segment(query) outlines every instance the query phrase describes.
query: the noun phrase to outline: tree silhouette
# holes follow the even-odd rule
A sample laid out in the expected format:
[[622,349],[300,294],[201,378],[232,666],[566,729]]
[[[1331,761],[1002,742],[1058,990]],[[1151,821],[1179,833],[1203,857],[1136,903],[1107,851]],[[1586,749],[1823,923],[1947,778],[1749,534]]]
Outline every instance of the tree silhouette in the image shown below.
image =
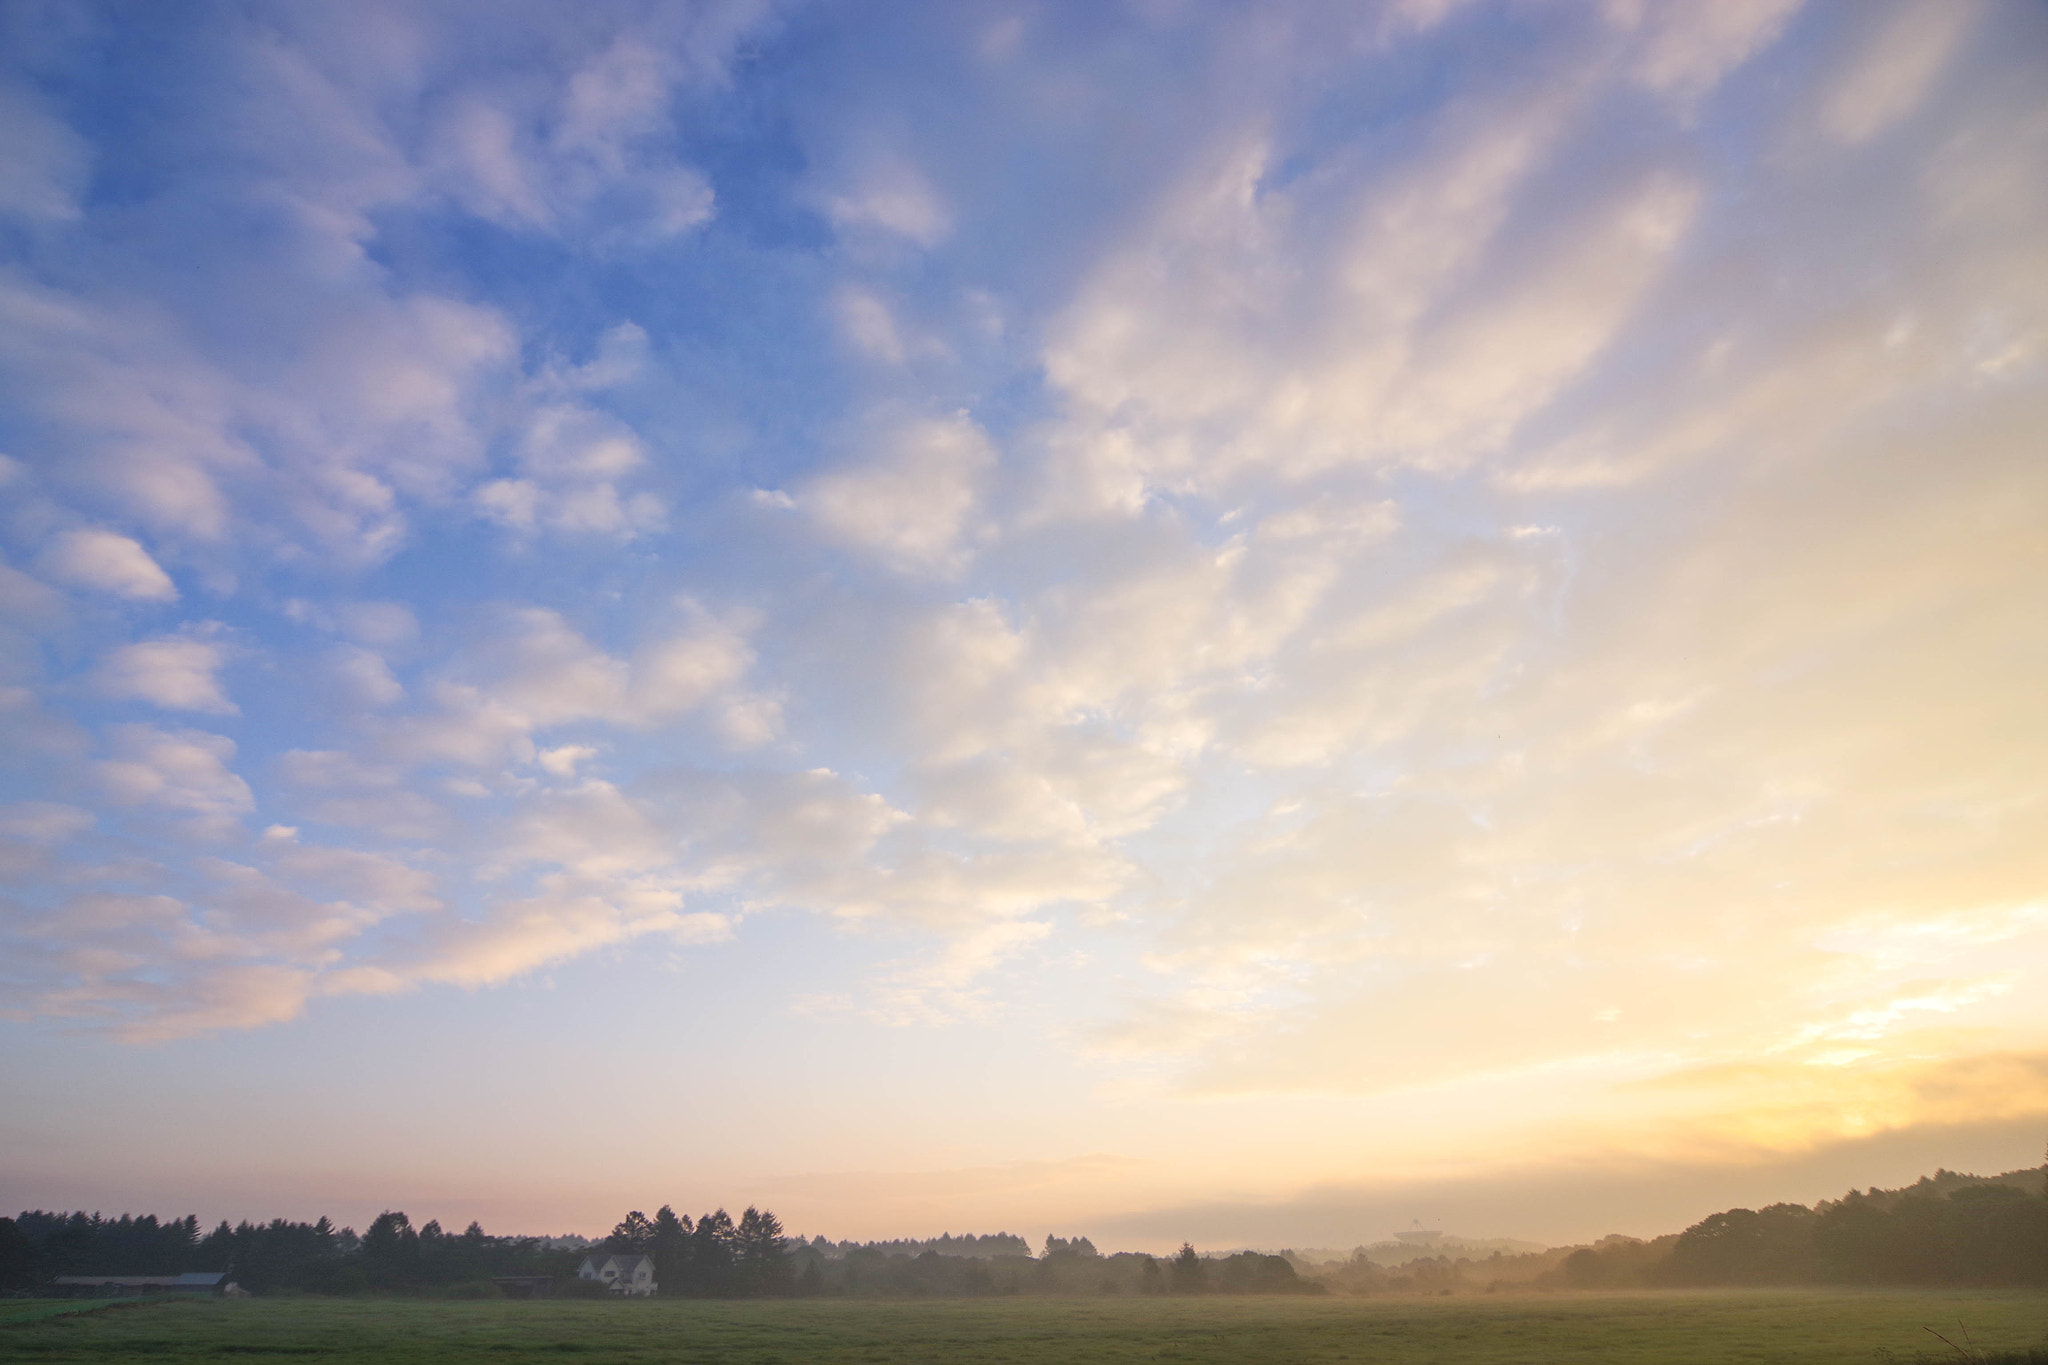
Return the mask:
[[736,1291],[735,1268],[738,1233],[730,1216],[721,1208],[700,1217],[690,1240],[691,1292],[715,1295],[726,1295]]
[[793,1288],[782,1225],[774,1214],[749,1206],[744,1212],[736,1230],[736,1248],[742,1272],[742,1292],[784,1294]]
[[0,1218],[0,1291],[28,1289],[40,1277],[40,1265],[35,1246],[12,1218]]
[[650,1254],[656,1244],[656,1229],[654,1223],[640,1210],[632,1210],[612,1231],[605,1241],[605,1249],[617,1253]]
[[688,1216],[678,1217],[669,1205],[662,1205],[653,1221],[652,1255],[658,1292],[665,1295],[681,1295],[689,1289],[692,1278],[690,1261],[694,1224]]

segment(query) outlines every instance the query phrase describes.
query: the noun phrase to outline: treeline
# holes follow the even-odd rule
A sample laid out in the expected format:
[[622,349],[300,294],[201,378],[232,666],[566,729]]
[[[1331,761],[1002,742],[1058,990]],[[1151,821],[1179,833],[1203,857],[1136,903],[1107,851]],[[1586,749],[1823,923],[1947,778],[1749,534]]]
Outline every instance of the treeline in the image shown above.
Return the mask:
[[2048,1167],[1984,1178],[1943,1171],[1903,1189],[1858,1191],[1811,1207],[1786,1203],[1718,1212],[1681,1232],[1647,1240],[1612,1235],[1590,1246],[1481,1258],[1421,1257],[1396,1267],[1375,1265],[1361,1248],[1349,1261],[1302,1266],[1308,1274],[1339,1291],[1354,1294],[1718,1286],[1883,1285],[2048,1286]]
[[1164,1259],[1141,1253],[1100,1254],[1089,1239],[1048,1236],[1042,1255],[1033,1259],[1021,1238],[1014,1239],[1020,1250],[986,1257],[947,1255],[932,1246],[915,1255],[887,1250],[887,1244],[851,1245],[841,1254],[833,1244],[801,1243],[794,1249],[800,1293],[858,1297],[941,1297],[1019,1295],[1072,1296],[1198,1294],[1327,1294],[1325,1287],[1302,1278],[1286,1257],[1248,1252],[1206,1259],[1185,1244],[1176,1257]]
[[634,1210],[599,1244],[577,1249],[534,1237],[492,1237],[473,1221],[462,1233],[446,1233],[436,1220],[415,1228],[404,1212],[383,1212],[362,1235],[328,1221],[221,1224],[202,1235],[198,1220],[33,1211],[0,1220],[0,1292],[29,1292],[59,1276],[172,1274],[223,1271],[252,1294],[379,1294],[493,1297],[512,1287],[573,1294],[603,1294],[604,1286],[577,1278],[586,1254],[645,1254],[663,1297],[1085,1295],[1468,1292],[1481,1290],[1822,1284],[2048,1286],[2048,1166],[1987,1179],[1941,1171],[1905,1189],[1856,1191],[1812,1207],[1790,1204],[1718,1212],[1682,1232],[1647,1241],[1614,1235],[1590,1246],[1484,1257],[1423,1256],[1399,1265],[1376,1265],[1363,1247],[1343,1262],[1246,1252],[1205,1258],[1187,1244],[1171,1259],[1137,1253],[1101,1254],[1089,1238],[1048,1236],[1038,1257],[1013,1233],[863,1244],[788,1237],[775,1214],[749,1206],[737,1220],[721,1209],[691,1219],[663,1205],[652,1218]]
[[51,1274],[103,1274],[172,1275],[186,1272],[201,1240],[197,1216],[161,1221],[155,1216],[105,1218],[80,1212],[67,1214],[38,1211],[23,1212],[14,1221],[17,1265],[24,1259]]
[[312,1224],[278,1219],[263,1224],[223,1222],[202,1236],[196,1216],[162,1221],[152,1216],[109,1218],[82,1213],[54,1213],[37,1210],[0,1220],[0,1289],[31,1289],[61,1276],[171,1274],[224,1271],[245,1290],[259,1294],[299,1292],[328,1294],[458,1292],[485,1296],[495,1292],[491,1277],[573,1277],[581,1255],[549,1248],[541,1238],[490,1237],[473,1221],[463,1233],[447,1234],[436,1220],[415,1229],[404,1212],[382,1213],[362,1236],[323,1217]]
[[1048,1236],[1041,1256],[1033,1259],[1023,1238],[1007,1233],[910,1241],[858,1243],[784,1237],[776,1216],[749,1208],[736,1224],[722,1210],[693,1220],[664,1206],[651,1218],[635,1210],[601,1244],[606,1252],[649,1255],[661,1296],[753,1296],[955,1297],[1026,1294],[1327,1293],[1301,1277],[1285,1258],[1248,1253],[1206,1261],[1188,1247],[1170,1264],[1145,1254],[1101,1255],[1089,1238]]
[[928,1251],[947,1257],[982,1258],[1001,1256],[1031,1256],[1030,1244],[1022,1237],[1005,1231],[993,1234],[955,1236],[949,1233],[934,1239],[902,1239],[860,1242],[847,1240],[833,1242],[821,1236],[815,1237],[804,1245],[828,1257],[844,1256],[856,1251],[876,1251],[888,1256],[918,1256]]
[[1570,1253],[1560,1267],[1565,1283],[1576,1285],[1789,1285],[1812,1284],[1921,1285],[2048,1285],[2048,1189],[2041,1188],[2043,1173],[2028,1171],[1985,1180],[1943,1171],[1902,1190],[1850,1191],[1844,1198],[1810,1207],[1787,1203],[1717,1213],[1671,1238],[1631,1245],[1615,1241]]
[[652,1219],[636,1209],[617,1225],[601,1245],[602,1251],[650,1256],[660,1294],[672,1297],[747,1297],[798,1293],[799,1273],[781,1223],[773,1213],[748,1207],[737,1222],[722,1208],[695,1219],[677,1215],[665,1204]]
[[405,1212],[385,1211],[361,1234],[329,1221],[222,1224],[203,1235],[196,1217],[167,1220],[34,1211],[0,1221],[0,1291],[31,1291],[61,1275],[119,1275],[225,1271],[242,1289],[255,1294],[498,1296],[509,1288],[572,1295],[602,1295],[606,1286],[577,1277],[585,1256],[645,1255],[662,1297],[840,1296],[863,1297],[1325,1293],[1283,1257],[1249,1252],[1204,1259],[1188,1245],[1170,1260],[1128,1252],[1104,1257],[1087,1237],[1048,1236],[1039,1257],[1014,1233],[861,1244],[788,1237],[774,1213],[748,1207],[737,1220],[721,1209],[692,1219],[663,1206],[653,1216],[631,1211],[602,1241],[583,1248],[558,1247],[539,1237],[491,1237],[476,1223],[450,1234],[435,1220],[415,1228]]

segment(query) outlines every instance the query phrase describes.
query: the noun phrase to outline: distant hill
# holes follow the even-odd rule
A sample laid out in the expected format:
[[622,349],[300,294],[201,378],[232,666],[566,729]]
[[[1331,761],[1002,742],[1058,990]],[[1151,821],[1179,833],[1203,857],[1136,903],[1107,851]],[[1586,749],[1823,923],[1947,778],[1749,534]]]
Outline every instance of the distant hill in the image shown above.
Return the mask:
[[1904,1188],[1851,1190],[1838,1200],[1724,1210],[1684,1230],[1646,1241],[1617,1234],[1585,1246],[1532,1250],[1496,1241],[1470,1245],[1443,1233],[1359,1247],[1344,1261],[1314,1253],[1291,1253],[1299,1269],[1342,1293],[1381,1293],[1679,1286],[1840,1284],[2048,1286],[2048,1165],[1983,1176],[1940,1170]]

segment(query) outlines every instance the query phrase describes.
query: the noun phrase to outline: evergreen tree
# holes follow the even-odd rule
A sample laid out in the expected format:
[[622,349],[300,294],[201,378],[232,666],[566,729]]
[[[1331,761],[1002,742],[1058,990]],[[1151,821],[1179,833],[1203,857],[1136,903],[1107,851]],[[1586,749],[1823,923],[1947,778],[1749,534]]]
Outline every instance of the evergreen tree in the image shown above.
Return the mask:
[[1143,1257],[1140,1286],[1142,1294],[1159,1294],[1166,1291],[1158,1260],[1148,1255]]
[[809,1255],[804,1258],[803,1270],[796,1279],[795,1292],[800,1297],[815,1297],[823,1294],[825,1286],[821,1259],[814,1255]]
[[736,1246],[737,1231],[730,1216],[721,1208],[699,1217],[690,1239],[691,1293],[719,1296],[731,1294],[735,1289]]
[[363,1236],[360,1254],[363,1272],[371,1285],[388,1288],[404,1286],[414,1282],[420,1240],[405,1212],[386,1210],[375,1219]]
[[781,1222],[773,1213],[749,1206],[743,1213],[735,1234],[737,1257],[741,1269],[742,1292],[776,1295],[787,1294],[794,1286]]
[[655,1224],[640,1210],[632,1210],[612,1231],[603,1244],[606,1249],[615,1253],[651,1254],[656,1240]]
[[29,1289],[41,1278],[41,1268],[35,1245],[12,1218],[0,1218],[0,1292]]
[[1174,1292],[1191,1294],[1204,1292],[1207,1287],[1206,1266],[1191,1244],[1185,1242],[1171,1263],[1171,1279]]
[[668,1205],[662,1205],[653,1221],[652,1255],[658,1292],[664,1295],[680,1296],[688,1292],[693,1280],[690,1261],[694,1225],[687,1215],[678,1217]]

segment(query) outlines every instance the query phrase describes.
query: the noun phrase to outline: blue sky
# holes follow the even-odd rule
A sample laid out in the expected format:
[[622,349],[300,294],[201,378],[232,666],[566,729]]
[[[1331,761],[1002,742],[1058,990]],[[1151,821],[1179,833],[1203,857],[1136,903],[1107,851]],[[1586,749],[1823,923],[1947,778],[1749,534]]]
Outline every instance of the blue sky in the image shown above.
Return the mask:
[[[1442,1206],[1486,1231],[1550,1239],[1661,1230],[1730,1202],[1825,1195],[1937,1165],[2029,1163],[2048,1107],[2041,518],[2048,298],[2048,19],[2013,3],[1410,3],[1375,5],[81,5],[0,7],[0,913],[2,1203],[363,1219],[386,1207],[504,1230],[598,1230],[631,1206],[772,1203],[794,1227],[845,1237],[1070,1228],[1151,1242],[1361,1240]],[[625,1125],[660,1135],[623,1160],[592,1161],[589,1137]],[[1584,1170],[1630,1172],[1604,1201],[1581,1188]]]

